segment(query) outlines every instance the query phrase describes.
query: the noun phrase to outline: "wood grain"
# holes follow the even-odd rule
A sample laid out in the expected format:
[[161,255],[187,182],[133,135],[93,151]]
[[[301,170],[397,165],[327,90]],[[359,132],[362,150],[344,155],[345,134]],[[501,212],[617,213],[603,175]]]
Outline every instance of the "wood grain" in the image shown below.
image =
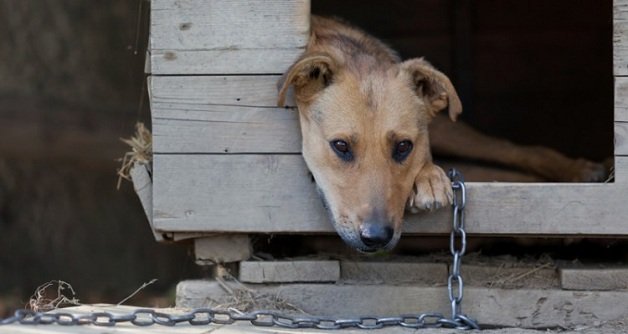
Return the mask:
[[615,85],[614,94],[615,98],[614,103],[614,120],[617,121],[628,122],[628,77],[615,77]]
[[623,122],[617,121],[614,123],[615,141],[615,156],[624,156],[628,155],[628,122]]
[[184,76],[180,77],[150,77],[152,115],[153,119],[154,151],[158,153],[243,153],[258,152],[281,153],[299,153],[301,149],[301,138],[296,110],[276,107],[277,91],[276,86],[279,76]]
[[301,52],[309,37],[309,0],[284,1],[280,0],[244,0],[230,1],[208,0],[153,0],[151,4],[150,46],[151,60],[151,69],[153,74],[279,73],[283,73]]
[[628,76],[628,1],[624,0],[615,0],[613,6],[613,54],[614,76]]
[[[153,223],[158,230],[177,232],[334,233],[333,229],[323,208],[301,155],[155,155]],[[624,219],[628,214],[628,207],[624,204],[627,186],[623,184],[571,184],[537,183],[527,184],[505,183],[468,183],[467,225],[469,233],[517,235],[521,234],[546,235],[628,235],[628,227]],[[451,215],[448,209],[432,213],[406,215],[405,233],[421,234],[428,233],[449,233]]]

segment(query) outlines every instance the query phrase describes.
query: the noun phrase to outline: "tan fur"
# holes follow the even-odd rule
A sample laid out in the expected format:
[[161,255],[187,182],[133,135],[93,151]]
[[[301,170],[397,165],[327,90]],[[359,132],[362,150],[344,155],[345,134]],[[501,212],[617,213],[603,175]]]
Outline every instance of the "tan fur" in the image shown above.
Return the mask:
[[[603,166],[582,160],[573,160],[549,149],[523,147],[498,139],[483,135],[464,124],[448,122],[438,112],[448,107],[450,120],[455,121],[463,109],[451,81],[421,57],[402,62],[394,52],[380,41],[355,28],[338,21],[313,16],[311,37],[304,53],[288,70],[280,83],[278,103],[284,105],[289,87],[294,88],[294,95],[299,111],[303,143],[303,155],[327,204],[333,224],[343,240],[353,247],[365,251],[393,247],[398,240],[405,207],[415,210],[431,210],[450,204],[452,199],[451,184],[442,169],[433,163],[430,151],[430,139],[434,148],[451,155],[502,163],[550,177],[563,177],[568,180],[582,180],[592,176],[598,178],[606,174],[600,171]],[[367,246],[364,242],[364,231],[372,227],[388,226],[394,230],[394,236],[387,245]],[[329,144],[336,140],[342,140],[348,143],[354,155],[353,161],[345,161],[336,154]],[[400,141],[411,141],[414,147],[409,156],[401,163],[393,159],[393,149]],[[428,125],[435,119],[428,134]]]
[[[313,16],[311,37],[305,52],[285,74],[279,93],[279,105],[283,104],[289,87],[293,86],[300,117],[301,129],[303,136],[303,155],[328,204],[332,219],[341,236],[356,239],[366,221],[392,227],[397,237],[400,232],[405,207],[408,202],[421,209],[433,209],[449,204],[452,196],[449,182],[443,171],[433,164],[429,148],[428,125],[437,112],[450,106],[450,116],[453,120],[461,111],[461,104],[449,79],[422,59],[414,59],[401,63],[397,55],[384,44],[359,30],[333,20]],[[341,160],[329,145],[333,140],[345,140],[351,147],[356,160],[349,162]],[[402,140],[412,141],[414,149],[402,163],[393,160],[393,148]],[[357,248],[364,250],[368,249],[358,242]]]

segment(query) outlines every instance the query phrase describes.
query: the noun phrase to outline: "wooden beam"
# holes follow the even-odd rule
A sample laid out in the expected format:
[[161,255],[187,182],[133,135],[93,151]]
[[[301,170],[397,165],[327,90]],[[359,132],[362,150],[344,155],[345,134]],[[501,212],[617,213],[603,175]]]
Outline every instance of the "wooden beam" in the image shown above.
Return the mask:
[[[592,325],[596,323],[622,319],[628,315],[628,307],[610,307],[610,305],[624,305],[628,295],[627,291],[566,291],[558,289],[495,289],[466,286],[464,292],[463,311],[479,321],[481,325],[502,327],[551,328],[556,327],[569,328]],[[422,312],[438,312],[444,314],[450,314],[450,304],[448,300],[446,287],[429,287],[413,285],[333,284],[288,284],[276,285],[246,284],[253,294],[279,296],[285,301],[308,313],[322,316],[345,317],[369,314],[394,316]],[[177,307],[189,308],[214,306],[232,301],[233,297],[227,294],[219,284],[212,281],[191,280],[180,282],[177,286]]]
[[164,241],[164,236],[154,229],[152,218],[153,195],[152,188],[152,179],[149,170],[150,166],[136,162],[129,172],[130,176],[133,183],[134,189],[141,203],[148,220],[151,231],[156,241]]
[[243,261],[250,258],[252,250],[250,239],[247,235],[236,235],[223,234],[217,235],[194,238],[194,248],[196,263],[200,265],[209,265]]
[[317,282],[335,282],[340,280],[340,268],[339,261],[333,260],[288,260],[284,261],[244,261],[239,263],[239,281],[246,283],[272,283]]
[[[301,155],[154,155],[154,223],[157,230],[178,232],[334,233]],[[628,235],[628,227],[624,219],[628,214],[628,207],[624,202],[628,188],[625,184],[509,183],[468,183],[467,231],[474,234],[537,235]],[[407,216],[406,234],[449,233],[451,215],[448,209],[434,212]]]
[[613,50],[614,76],[624,76],[628,75],[628,0],[614,0],[613,11]]
[[210,75],[215,74],[281,74],[286,71],[293,62],[303,53],[303,49],[238,49],[228,50],[151,50],[151,70],[153,75],[170,75],[189,74],[193,75],[206,74]]
[[628,77],[615,77],[615,85],[614,94],[615,98],[614,103],[614,120],[617,121],[628,122]]
[[628,268],[624,267],[616,268],[601,268],[598,266],[590,266],[592,267],[568,268],[561,268],[560,272],[561,288],[568,290],[624,290],[628,289]]
[[403,261],[392,259],[384,259],[367,261],[363,259],[357,260],[340,260],[341,279],[343,284],[389,284],[393,285],[406,284],[424,284],[430,286],[436,286],[443,282],[443,277],[447,277],[448,273],[448,268],[447,263],[425,262],[425,260],[418,262],[414,259],[410,259]]
[[615,156],[624,156],[628,155],[628,122],[623,122],[617,121],[614,123],[615,143]]
[[151,69],[153,74],[216,74],[239,73],[283,73],[302,51],[309,38],[310,16],[310,0],[285,1],[281,0],[239,0],[235,1],[201,0],[178,1],[174,0],[152,0],[151,5],[150,47],[151,59]]
[[280,75],[253,75],[221,76],[216,76],[154,76],[150,77],[152,96],[152,100],[158,104],[154,107],[171,105],[180,107],[174,111],[186,108],[201,109],[206,105],[252,107],[277,107],[277,85],[281,77]]
[[258,152],[281,153],[299,153],[301,149],[301,137],[299,129],[297,110],[277,108],[277,84],[279,76],[210,76],[154,77],[150,77],[151,94],[151,104],[153,121],[154,151],[158,153],[243,153]]

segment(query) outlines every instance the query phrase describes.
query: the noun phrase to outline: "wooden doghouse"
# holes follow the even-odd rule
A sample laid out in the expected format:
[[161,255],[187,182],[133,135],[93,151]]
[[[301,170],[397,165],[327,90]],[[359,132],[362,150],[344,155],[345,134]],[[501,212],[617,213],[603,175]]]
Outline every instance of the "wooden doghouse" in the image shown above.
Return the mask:
[[[153,150],[152,180],[148,178],[136,188],[145,194],[144,203],[157,239],[180,240],[194,237],[198,259],[222,262],[239,261],[249,257],[248,234],[334,234],[300,153],[301,141],[296,109],[276,107],[277,83],[280,76],[300,54],[308,39],[311,0],[151,0],[150,41],[147,68],[152,116]],[[608,183],[468,183],[467,230],[469,235],[564,236],[628,236],[628,32],[628,0],[616,0],[614,6],[614,51],[615,99],[614,118],[615,140],[615,181]],[[408,215],[404,235],[448,234],[452,215],[448,209],[428,214]],[[141,182],[142,171],[135,170],[136,184]],[[520,298],[525,298],[528,292],[522,291]]]
[[[268,233],[333,233],[300,154],[301,142],[296,110],[276,107],[277,83],[280,76],[301,52],[308,38],[310,1],[179,1],[153,0],[151,6],[151,27],[148,72],[154,143],[152,223],[155,230],[175,240],[193,235]],[[628,75],[628,24],[628,6],[617,0],[615,7],[614,64],[615,82],[615,182],[602,184],[547,184],[471,183],[467,187],[471,201],[467,210],[467,225],[470,234],[545,235],[628,235],[626,198],[628,194],[628,158],[628,81],[623,76]],[[409,215],[405,234],[448,233],[450,212],[442,210],[432,214]]]

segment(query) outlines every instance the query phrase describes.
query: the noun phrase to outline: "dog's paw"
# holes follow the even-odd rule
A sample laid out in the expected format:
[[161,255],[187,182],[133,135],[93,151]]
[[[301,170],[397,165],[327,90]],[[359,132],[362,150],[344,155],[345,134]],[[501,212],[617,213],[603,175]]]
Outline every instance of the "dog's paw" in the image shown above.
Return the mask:
[[604,164],[598,163],[583,159],[576,159],[570,167],[565,176],[565,181],[572,182],[603,182],[608,178],[609,174],[609,170]]
[[435,210],[445,206],[451,205],[453,198],[453,193],[451,183],[444,171],[439,167],[430,163],[423,168],[415,180],[414,191],[408,201],[408,208],[411,212],[415,213],[421,210]]

